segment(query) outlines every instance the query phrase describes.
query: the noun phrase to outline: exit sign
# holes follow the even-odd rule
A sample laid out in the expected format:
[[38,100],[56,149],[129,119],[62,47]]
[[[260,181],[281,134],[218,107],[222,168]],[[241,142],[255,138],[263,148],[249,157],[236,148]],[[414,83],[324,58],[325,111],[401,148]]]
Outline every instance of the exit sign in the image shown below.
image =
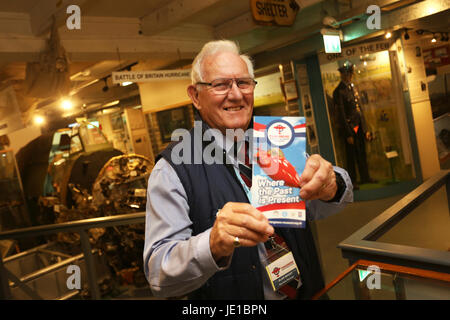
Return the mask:
[[325,49],[325,53],[341,53],[341,49],[340,36],[338,35],[323,35],[324,45]]

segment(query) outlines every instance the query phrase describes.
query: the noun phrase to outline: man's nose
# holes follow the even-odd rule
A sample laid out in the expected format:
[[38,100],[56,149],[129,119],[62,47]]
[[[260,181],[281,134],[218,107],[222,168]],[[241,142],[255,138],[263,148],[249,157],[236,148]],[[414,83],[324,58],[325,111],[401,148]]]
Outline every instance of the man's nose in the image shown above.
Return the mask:
[[236,81],[234,81],[233,80],[232,85],[228,93],[228,98],[231,99],[238,100],[242,99],[243,96],[241,91],[238,87]]

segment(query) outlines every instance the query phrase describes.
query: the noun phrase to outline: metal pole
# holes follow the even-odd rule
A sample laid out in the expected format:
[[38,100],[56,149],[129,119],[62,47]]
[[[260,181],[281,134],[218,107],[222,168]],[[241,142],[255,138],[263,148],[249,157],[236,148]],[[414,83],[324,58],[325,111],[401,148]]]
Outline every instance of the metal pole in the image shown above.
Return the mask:
[[95,267],[94,258],[92,254],[92,250],[86,230],[80,230],[79,232],[81,239],[81,243],[85,260],[86,265],[86,269],[90,291],[91,297],[92,299],[97,300],[101,298],[100,292],[97,281],[96,269]]
[[0,299],[11,299],[11,295],[9,285],[9,281],[6,275],[5,269],[1,253],[0,254]]

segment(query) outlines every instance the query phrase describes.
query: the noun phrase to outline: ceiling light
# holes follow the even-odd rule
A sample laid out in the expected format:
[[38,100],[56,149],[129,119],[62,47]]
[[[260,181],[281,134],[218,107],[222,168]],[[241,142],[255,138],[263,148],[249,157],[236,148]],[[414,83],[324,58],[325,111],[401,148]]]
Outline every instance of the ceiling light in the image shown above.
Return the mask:
[[73,106],[71,101],[67,99],[64,99],[63,101],[62,99],[61,106],[63,110],[68,110],[72,109]]
[[133,84],[133,82],[128,81],[126,82],[122,82],[121,85],[123,86],[127,86]]
[[43,124],[44,124],[45,120],[45,118],[43,116],[37,115],[35,116],[34,116],[33,120],[34,124],[39,126]]
[[433,43],[437,42],[437,40],[435,34],[433,34],[433,37],[431,41]]
[[392,36],[391,32],[387,32],[385,35],[385,38],[388,39],[392,37]]

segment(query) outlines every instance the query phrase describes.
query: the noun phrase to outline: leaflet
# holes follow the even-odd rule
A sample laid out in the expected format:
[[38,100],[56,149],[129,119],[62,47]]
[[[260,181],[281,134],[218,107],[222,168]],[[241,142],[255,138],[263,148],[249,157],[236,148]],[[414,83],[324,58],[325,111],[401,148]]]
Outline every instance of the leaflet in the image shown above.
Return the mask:
[[257,116],[254,119],[253,143],[252,150],[253,154],[252,161],[253,168],[251,194],[252,205],[265,214],[273,226],[277,227],[304,228],[306,219],[305,203],[300,196],[300,176],[304,169],[307,157],[306,152],[306,126],[304,117],[279,117]]

